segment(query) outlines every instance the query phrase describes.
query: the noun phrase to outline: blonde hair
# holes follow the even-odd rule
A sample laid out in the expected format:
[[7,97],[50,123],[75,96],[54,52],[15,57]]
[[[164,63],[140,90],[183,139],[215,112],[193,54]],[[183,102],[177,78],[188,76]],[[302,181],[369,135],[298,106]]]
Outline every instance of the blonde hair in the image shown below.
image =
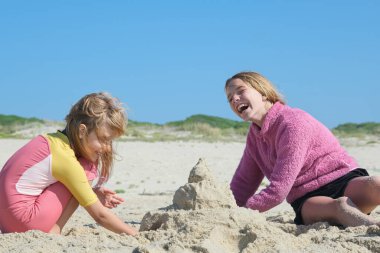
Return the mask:
[[235,79],[239,79],[241,80],[247,85],[257,90],[261,95],[266,97],[269,102],[273,103],[280,102],[285,105],[285,101],[281,93],[279,93],[275,87],[270,81],[260,74],[255,72],[241,72],[236,74],[227,80],[225,86],[225,90],[226,90],[230,82]]
[[[127,121],[127,117],[124,109],[120,101],[109,94],[104,92],[97,93],[92,93],[84,96],[74,105],[72,107],[69,113],[65,118],[67,124],[65,130],[71,146],[78,157],[83,156],[87,153],[86,148],[82,143],[79,137],[79,127],[82,123],[86,126],[87,134],[93,131],[98,135],[99,128],[105,124],[109,126],[112,131],[119,137],[125,133]],[[111,143],[108,151],[102,153],[98,162],[100,166],[100,176],[97,185],[100,185],[104,183],[108,180],[111,173],[114,157],[114,151]]]

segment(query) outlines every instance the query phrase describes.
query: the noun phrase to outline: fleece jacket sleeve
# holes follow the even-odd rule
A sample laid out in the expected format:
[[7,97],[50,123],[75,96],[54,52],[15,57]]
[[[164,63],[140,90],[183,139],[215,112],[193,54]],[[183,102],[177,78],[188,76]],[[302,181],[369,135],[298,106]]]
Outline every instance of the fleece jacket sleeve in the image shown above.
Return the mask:
[[270,184],[263,190],[249,198],[246,203],[246,207],[263,212],[272,208],[284,201],[291,189],[300,171],[305,163],[309,148],[312,141],[312,128],[306,121],[302,122],[298,122],[295,120],[282,125],[277,132],[276,139],[277,158],[272,172],[269,178]]
[[248,147],[246,147],[241,160],[237,169],[234,175],[230,184],[230,187],[235,198],[236,202],[238,206],[244,206],[248,198],[254,194],[262,181],[264,176],[251,156],[249,152]]

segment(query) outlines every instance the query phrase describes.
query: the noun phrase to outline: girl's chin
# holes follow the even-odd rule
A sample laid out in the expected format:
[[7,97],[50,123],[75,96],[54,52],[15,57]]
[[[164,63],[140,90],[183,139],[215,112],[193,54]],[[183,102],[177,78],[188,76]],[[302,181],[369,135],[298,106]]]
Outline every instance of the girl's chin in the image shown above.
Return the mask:
[[99,156],[96,157],[96,158],[92,160],[93,163],[97,163],[99,160]]
[[243,121],[248,122],[252,121],[251,120],[249,116],[247,115],[241,115],[240,117]]
[[254,122],[255,120],[255,115],[252,113],[246,113],[245,115],[241,115],[243,116],[243,120],[247,122]]

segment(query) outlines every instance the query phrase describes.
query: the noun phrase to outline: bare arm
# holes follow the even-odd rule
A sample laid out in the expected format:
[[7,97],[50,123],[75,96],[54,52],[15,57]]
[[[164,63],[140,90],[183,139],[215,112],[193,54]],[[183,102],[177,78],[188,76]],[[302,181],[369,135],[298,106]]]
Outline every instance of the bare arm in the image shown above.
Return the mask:
[[102,205],[100,201],[98,199],[98,201],[91,205],[85,207],[86,211],[93,217],[95,221],[107,229],[108,229],[116,233],[125,233],[129,235],[136,235],[138,232],[133,228],[126,224],[121,220],[114,214],[112,212]]

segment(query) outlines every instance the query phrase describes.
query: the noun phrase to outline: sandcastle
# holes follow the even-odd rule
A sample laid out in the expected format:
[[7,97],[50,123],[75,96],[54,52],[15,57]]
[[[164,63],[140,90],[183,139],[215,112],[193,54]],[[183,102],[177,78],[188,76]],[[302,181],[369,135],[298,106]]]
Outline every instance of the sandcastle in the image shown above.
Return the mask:
[[178,189],[175,193],[173,199],[174,208],[188,210],[194,210],[210,208],[228,208],[237,207],[233,196],[227,185],[223,185],[216,182],[212,174],[208,168],[205,160],[201,158],[191,171],[188,179],[188,183]]

